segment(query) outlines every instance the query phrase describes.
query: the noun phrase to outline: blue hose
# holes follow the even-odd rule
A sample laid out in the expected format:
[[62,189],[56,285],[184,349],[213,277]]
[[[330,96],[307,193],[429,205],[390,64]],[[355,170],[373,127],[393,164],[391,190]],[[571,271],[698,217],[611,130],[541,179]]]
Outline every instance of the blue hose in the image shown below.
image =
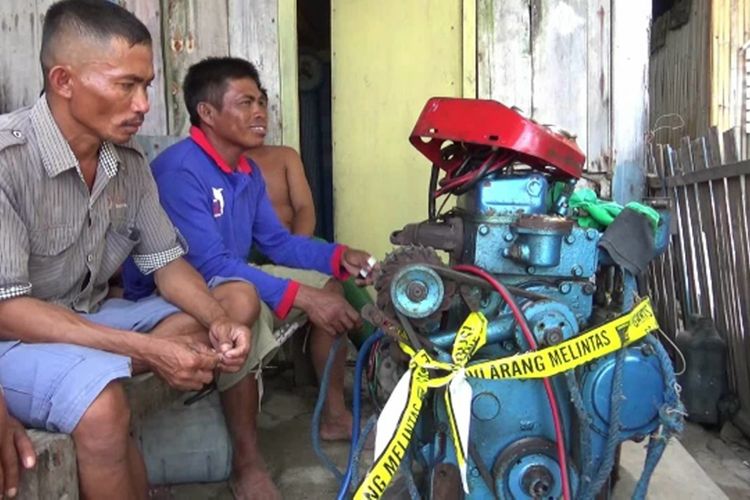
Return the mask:
[[343,476],[331,459],[326,455],[321,446],[320,435],[320,427],[321,417],[330,381],[330,374],[336,355],[343,343],[345,336],[339,336],[332,346],[328,356],[320,384],[319,392],[314,409],[311,427],[311,437],[314,451],[319,458],[328,470],[333,474],[337,481],[341,481]]
[[353,392],[352,415],[353,413],[352,436],[352,440],[349,455],[347,469],[340,487],[337,497],[338,500],[345,500],[347,497],[352,477],[357,447],[360,433],[361,391],[362,374],[364,365],[369,356],[369,352],[375,342],[379,340],[384,336],[383,332],[378,330],[363,343],[358,353],[355,369]]
[[360,436],[359,441],[356,445],[356,451],[354,457],[352,468],[352,477],[349,483],[358,483],[359,460],[361,459],[363,449],[366,444],[368,437],[375,427],[377,423],[377,415],[372,415],[368,420]]

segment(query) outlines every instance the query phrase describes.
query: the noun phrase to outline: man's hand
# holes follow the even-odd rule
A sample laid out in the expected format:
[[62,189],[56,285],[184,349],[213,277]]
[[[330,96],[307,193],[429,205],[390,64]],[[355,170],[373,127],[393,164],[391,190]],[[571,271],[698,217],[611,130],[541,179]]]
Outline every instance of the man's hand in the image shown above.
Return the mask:
[[360,316],[343,297],[335,293],[301,285],[295,300],[295,306],[303,310],[314,325],[319,327],[332,336],[344,333],[360,325]]
[[32,444],[24,428],[19,422],[7,413],[4,401],[0,395],[0,492],[4,492],[7,497],[12,498],[17,494],[20,476],[20,470],[19,463],[26,469],[34,468],[36,457]]
[[[379,264],[372,265],[373,258],[369,253],[359,250],[347,248],[344,252],[341,259],[341,264],[346,270],[350,274],[355,277],[355,281],[359,286],[372,284],[374,275],[373,270],[378,268]],[[364,271],[365,277],[359,273]]]
[[187,337],[170,337],[166,338],[154,338],[155,350],[149,357],[147,361],[151,369],[171,386],[177,389],[186,391],[199,390],[205,385],[212,381],[214,369],[218,366],[221,357],[214,350],[199,342]]
[[239,371],[245,362],[250,351],[251,332],[247,327],[233,321],[226,316],[215,321],[210,325],[209,336],[212,345],[220,357],[220,362],[219,366],[223,371],[230,372],[235,372]]

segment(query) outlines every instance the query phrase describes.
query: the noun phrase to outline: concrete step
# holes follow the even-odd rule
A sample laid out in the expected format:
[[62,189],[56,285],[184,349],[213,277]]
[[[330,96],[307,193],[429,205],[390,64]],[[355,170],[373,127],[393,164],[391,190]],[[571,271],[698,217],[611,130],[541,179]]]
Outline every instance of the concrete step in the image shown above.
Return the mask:
[[125,381],[124,386],[130,404],[131,412],[131,425],[133,429],[137,431],[141,426],[144,419],[151,415],[168,406],[179,398],[184,396],[185,393],[174,389],[170,387],[162,380],[151,373],[147,373],[135,377]]
[[79,498],[77,476],[77,469],[74,444],[70,436],[63,434],[58,434],[32,430],[29,434],[37,454],[37,465],[32,471],[23,473],[18,498],[26,500],[74,500]]

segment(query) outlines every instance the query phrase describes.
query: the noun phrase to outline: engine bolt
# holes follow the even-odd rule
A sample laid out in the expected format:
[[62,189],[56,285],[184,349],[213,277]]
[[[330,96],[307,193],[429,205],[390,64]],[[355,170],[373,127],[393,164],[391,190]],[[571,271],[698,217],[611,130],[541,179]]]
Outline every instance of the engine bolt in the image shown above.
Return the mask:
[[576,240],[575,236],[572,234],[568,234],[565,239],[566,243],[571,244],[573,244]]
[[532,275],[535,274],[536,270],[534,266],[528,266],[526,270],[527,270],[527,273]]
[[556,345],[564,340],[562,329],[558,328],[549,329],[545,332],[544,339],[547,345],[549,346]]
[[481,224],[478,229],[479,233],[479,234],[483,236],[488,234],[489,232],[489,227],[483,224]]
[[413,281],[408,284],[406,292],[407,296],[411,301],[416,302],[420,302],[426,298],[427,294],[427,288],[425,284],[417,281]]
[[576,265],[572,268],[571,272],[573,276],[578,277],[582,276],[583,272],[583,270],[581,266],[580,265]]
[[572,287],[570,283],[564,283],[560,284],[559,289],[560,293],[565,294],[569,294],[572,288]]
[[554,483],[554,478],[548,469],[541,465],[532,465],[524,475],[522,479],[522,484],[527,493],[534,498],[543,498],[549,495],[550,492]]
[[596,286],[592,283],[586,283],[583,288],[583,293],[586,295],[592,295],[596,290]]
[[514,240],[514,236],[513,233],[509,232],[504,235],[504,237],[505,241],[510,242]]
[[598,231],[592,228],[590,228],[586,230],[586,238],[589,240],[593,240],[596,238]]

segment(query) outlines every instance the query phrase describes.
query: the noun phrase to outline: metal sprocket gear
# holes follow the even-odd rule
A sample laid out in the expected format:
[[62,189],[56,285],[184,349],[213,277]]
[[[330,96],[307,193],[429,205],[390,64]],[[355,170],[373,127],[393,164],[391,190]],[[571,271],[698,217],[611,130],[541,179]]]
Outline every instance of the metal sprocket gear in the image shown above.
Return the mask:
[[[379,309],[392,318],[398,317],[391,296],[391,286],[394,279],[405,266],[417,264],[422,264],[430,266],[444,266],[436,251],[432,247],[412,246],[404,246],[398,248],[386,255],[385,259],[381,261],[379,274],[375,278],[374,286],[377,293],[376,303]],[[443,312],[449,309],[451,302],[456,290],[455,282],[443,279],[443,299],[436,311],[432,314],[423,318],[410,318],[414,324],[418,326],[433,320],[439,319]]]

